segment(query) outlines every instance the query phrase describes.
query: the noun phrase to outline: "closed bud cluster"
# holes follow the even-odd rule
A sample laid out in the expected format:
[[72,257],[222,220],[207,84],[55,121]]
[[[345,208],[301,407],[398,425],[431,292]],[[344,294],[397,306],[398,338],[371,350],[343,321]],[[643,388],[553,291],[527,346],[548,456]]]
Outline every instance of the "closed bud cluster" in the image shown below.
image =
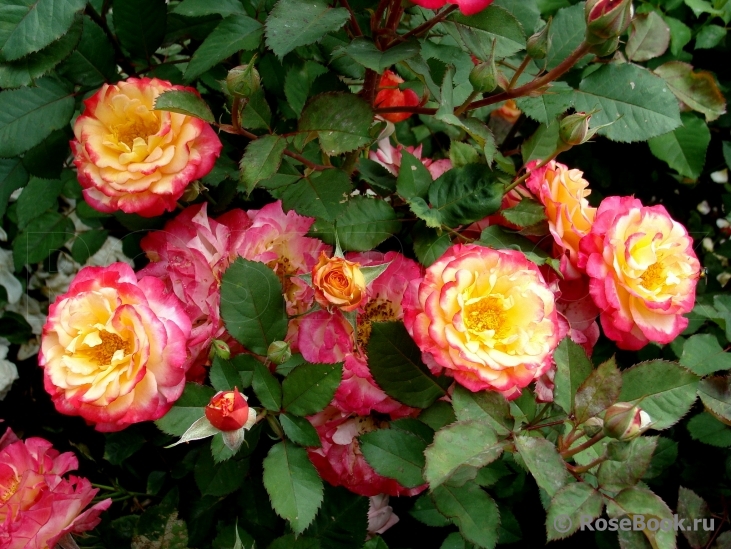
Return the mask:
[[650,426],[651,420],[650,416],[637,406],[627,403],[618,403],[608,408],[605,414],[604,421],[604,433],[610,437],[622,441],[630,441],[643,433]]
[[238,66],[230,70],[226,79],[226,83],[229,93],[236,97],[247,98],[251,97],[254,93],[260,89],[261,83],[261,78],[252,61],[251,64]]
[[619,36],[626,31],[630,24],[634,13],[632,0],[588,0],[585,7],[585,12],[587,24],[587,33],[586,37],[589,44],[599,44]]
[[527,42],[527,54],[534,59],[544,59],[546,56],[551,44],[550,29],[552,20],[549,19],[548,23],[539,31],[532,35]]

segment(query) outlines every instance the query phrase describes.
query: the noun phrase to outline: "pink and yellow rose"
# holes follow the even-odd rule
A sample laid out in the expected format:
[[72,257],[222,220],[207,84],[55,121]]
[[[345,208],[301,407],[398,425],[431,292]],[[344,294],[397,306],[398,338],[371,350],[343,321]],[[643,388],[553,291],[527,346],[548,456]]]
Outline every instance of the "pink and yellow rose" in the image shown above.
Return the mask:
[[107,499],[88,507],[99,490],[93,488],[87,479],[71,476],[67,479],[62,476],[78,467],[78,461],[71,452],[61,454],[46,440],[39,438],[29,438],[24,441],[20,440],[8,429],[0,440],[0,549],[52,549],[64,538],[93,529],[100,521],[99,515],[111,505],[112,499]]
[[176,85],[154,78],[130,78],[116,84],[106,84],[95,94],[85,101],[85,112],[77,118],[74,127],[75,138],[71,143],[75,163],[86,201],[97,210],[108,213],[119,210],[148,217],[160,215],[165,211],[172,211],[189,183],[209,173],[220,153],[222,144],[209,124],[197,118],[167,111],[153,110],[158,96],[167,91],[180,90],[197,93],[194,89]]
[[576,169],[569,169],[566,165],[552,161],[537,170],[538,161],[533,161],[526,166],[530,173],[525,185],[544,206],[550,232],[560,252],[561,270],[565,277],[573,279],[578,277],[580,273],[577,269],[579,252],[579,242],[591,229],[597,210],[590,206],[586,198],[591,192],[588,188],[588,183],[583,177],[583,173]]
[[187,371],[191,363],[187,349],[187,341],[191,331],[191,322],[180,300],[166,289],[164,282],[154,277],[144,276],[139,281],[130,266],[124,263],[115,263],[106,268],[88,267],[78,272],[67,293],[58,297],[50,307],[48,318],[43,330],[39,363],[44,369],[44,385],[59,412],[82,417],[101,431],[117,431],[137,422],[158,419],[164,415],[183,391]]
[[663,344],[671,343],[689,322],[683,315],[693,309],[700,265],[692,246],[692,240],[683,226],[671,218],[663,206],[644,206],[637,198],[612,196],[605,199],[599,207],[590,233],[581,240],[579,264],[590,278],[590,292],[601,313],[600,318],[605,334],[622,349],[638,350],[651,341]]
[[473,244],[457,244],[448,249],[443,256],[428,268],[423,279],[414,282],[417,286],[416,295],[405,302],[405,325],[422,352],[426,363],[434,373],[444,372],[472,391],[491,390],[500,392],[508,399],[518,398],[522,389],[549,370],[552,365],[552,353],[559,340],[559,329],[554,296],[536,265],[526,259],[522,253],[512,250],[496,250]]

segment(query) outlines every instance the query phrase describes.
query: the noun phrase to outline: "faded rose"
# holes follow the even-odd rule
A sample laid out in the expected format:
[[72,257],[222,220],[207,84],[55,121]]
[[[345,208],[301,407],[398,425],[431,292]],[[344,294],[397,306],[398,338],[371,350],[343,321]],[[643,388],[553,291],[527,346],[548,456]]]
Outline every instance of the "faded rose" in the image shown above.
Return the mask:
[[43,331],[39,363],[44,369],[44,385],[59,412],[83,417],[100,431],[118,431],[134,423],[157,419],[163,416],[182,393],[187,371],[191,363],[187,350],[187,341],[191,331],[191,323],[179,298],[167,291],[163,282],[153,277],[137,278],[130,266],[124,263],[115,263],[106,268],[88,267],[80,270],[66,294],[59,296],[51,306]]
[[695,291],[701,267],[693,249],[693,242],[684,226],[673,220],[662,205],[646,207],[637,198],[612,196],[605,199],[599,207],[590,233],[581,240],[579,264],[590,278],[590,292],[601,312],[600,319],[606,335],[622,349],[638,350],[651,341],[663,344],[671,343],[688,325],[688,319],[682,316],[692,310],[695,300]]
[[71,143],[74,159],[86,201],[97,210],[110,214],[118,210],[150,217],[174,210],[177,202],[190,182],[206,175],[212,168],[221,151],[222,144],[209,124],[197,118],[167,111],[153,110],[156,98],[168,90],[182,90],[197,93],[195,89],[176,85],[154,78],[131,78],[116,84],[105,84],[96,94],[84,101],[85,111],[77,119],[74,125],[75,138]]
[[495,250],[477,245],[457,244],[448,249],[443,256],[428,268],[423,279],[417,282],[417,296],[405,302],[405,325],[424,355],[425,362],[436,374],[443,369],[459,383],[473,391],[492,390],[500,392],[508,399],[518,398],[522,389],[549,370],[552,365],[551,355],[559,340],[559,329],[554,296],[537,267],[520,252],[512,250]]

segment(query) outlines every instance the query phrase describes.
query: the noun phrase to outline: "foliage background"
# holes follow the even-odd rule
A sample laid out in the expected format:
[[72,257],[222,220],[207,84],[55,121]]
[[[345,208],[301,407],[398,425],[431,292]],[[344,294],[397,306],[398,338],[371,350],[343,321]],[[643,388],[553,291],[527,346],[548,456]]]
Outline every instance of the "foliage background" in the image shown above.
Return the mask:
[[[48,277],[59,276],[68,257],[82,265],[110,238],[118,238],[124,254],[139,268],[146,262],[138,243],[147,230],[162,228],[166,219],[97,213],[84,203],[69,163],[70,123],[83,97],[124,73],[151,76],[196,86],[219,120],[232,106],[220,83],[232,66],[249,61],[256,52],[273,125],[280,134],[292,131],[308,97],[327,91],[348,91],[337,73],[358,80],[364,69],[345,57],[330,62],[332,51],[349,40],[341,30],[317,44],[301,46],[280,59],[262,45],[262,28],[246,21],[263,20],[275,4],[270,0],[165,2],[153,0],[91,0],[39,1],[34,51],[20,51],[3,29],[13,27],[12,5],[27,9],[26,2],[0,1],[0,88],[0,182],[0,219],[6,260],[13,250],[15,274],[33,301],[9,308],[0,285],[0,335],[10,340],[9,358],[18,363],[20,378],[0,405],[0,414],[20,435],[45,437],[61,450],[72,450],[81,456],[81,473],[100,485],[112,486],[117,501],[96,533],[81,542],[86,547],[126,547],[141,534],[155,532],[176,510],[187,526],[189,547],[233,548],[236,519],[245,545],[250,534],[261,548],[286,532],[284,521],[274,514],[261,482],[261,462],[270,444],[258,444],[250,457],[246,452],[218,467],[204,447],[162,449],[171,439],[149,423],[106,436],[88,429],[81,420],[57,414],[44,390],[35,355],[16,361],[18,350],[32,348],[39,332],[31,320],[42,318],[53,290]],[[625,367],[647,359],[689,360],[693,350],[684,343],[695,334],[705,334],[703,360],[719,361],[717,371],[731,368],[728,354],[731,313],[729,290],[731,247],[731,187],[720,172],[731,168],[731,115],[725,114],[707,124],[702,114],[687,112],[682,120],[697,133],[678,136],[681,153],[670,158],[665,145],[614,142],[602,137],[560,155],[559,161],[582,170],[591,184],[593,206],[609,194],[635,195],[646,204],[661,203],[691,231],[701,263],[708,269],[690,325],[684,336],[664,349],[652,344],[638,353],[617,352],[618,365]],[[674,509],[682,485],[706,499],[714,515],[728,522],[727,498],[731,495],[731,428],[706,413],[698,401],[689,415],[661,435],[665,440],[644,481]],[[713,73],[727,98],[731,84],[727,29],[731,16],[731,0],[656,0],[635,2],[637,13],[657,12],[671,28],[671,46],[664,55],[647,63],[651,69],[673,59]],[[533,478],[517,466],[505,470],[491,488],[504,510],[500,541],[521,548],[545,544],[544,510]],[[211,216],[233,207],[257,208],[278,196],[277,181],[263,182],[248,196],[240,184],[237,163],[248,141],[245,137],[221,133],[225,151],[213,172],[203,180]],[[415,115],[396,129],[399,143],[424,146],[424,157],[450,157],[450,142],[464,137],[464,133],[433,118]],[[391,498],[401,522],[382,537],[389,548],[437,547],[455,526],[429,527],[410,515],[414,500]],[[340,525],[364,538],[363,510],[366,500],[329,487],[322,516],[339,510]],[[571,0],[497,0],[496,5],[520,10],[523,20],[560,14],[578,3]],[[520,144],[540,129],[538,121],[523,116],[501,149],[507,160],[497,159],[503,169],[521,165]],[[581,533],[555,546],[618,547],[616,535]],[[413,256],[412,234],[405,229],[379,246]],[[453,52],[443,51],[427,61],[435,81],[441,80]],[[593,363],[598,365],[615,351],[603,338],[594,350]],[[368,0],[353,0],[350,5],[367,21]],[[315,163],[321,160],[314,141],[301,154]],[[326,537],[321,547],[350,547],[347,536],[338,542]],[[17,121],[26,101],[43,105]],[[465,79],[464,56],[454,55],[458,76]],[[259,425],[252,434],[268,442],[270,428]],[[565,80],[576,88],[581,70],[570,73]],[[425,12],[411,7],[406,14],[418,22]],[[451,538],[443,547],[468,547],[461,539]],[[722,535],[713,547],[731,547],[731,539]],[[286,538],[271,547],[291,547],[292,538]],[[477,113],[485,120],[494,106]],[[26,265],[20,254],[32,252]],[[9,198],[22,187],[20,198]]]

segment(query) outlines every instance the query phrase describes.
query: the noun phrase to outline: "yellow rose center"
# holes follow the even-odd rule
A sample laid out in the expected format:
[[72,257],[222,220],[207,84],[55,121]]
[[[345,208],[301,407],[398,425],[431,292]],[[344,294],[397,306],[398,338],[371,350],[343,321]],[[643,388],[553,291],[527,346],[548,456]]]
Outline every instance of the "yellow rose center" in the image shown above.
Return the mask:
[[505,313],[500,299],[493,296],[488,296],[465,306],[464,322],[466,327],[473,332],[483,332],[489,330],[493,331],[497,334],[503,332],[506,326],[506,322]]
[[665,281],[664,271],[660,263],[656,262],[649,266],[645,272],[640,277],[643,286],[647,289],[652,291],[661,286]]
[[16,492],[20,483],[20,479],[16,477],[6,486],[0,485],[0,505],[5,504]]
[[125,144],[131,149],[136,138],[140,138],[146,141],[149,136],[159,132],[159,120],[155,117],[150,118],[139,118],[116,125],[112,129],[114,137],[120,142]]
[[117,351],[122,350],[125,354],[129,354],[131,350],[129,342],[127,342],[118,335],[103,330],[98,333],[102,343],[89,348],[86,352],[89,358],[94,361],[100,366],[105,366],[110,364],[114,355]]

